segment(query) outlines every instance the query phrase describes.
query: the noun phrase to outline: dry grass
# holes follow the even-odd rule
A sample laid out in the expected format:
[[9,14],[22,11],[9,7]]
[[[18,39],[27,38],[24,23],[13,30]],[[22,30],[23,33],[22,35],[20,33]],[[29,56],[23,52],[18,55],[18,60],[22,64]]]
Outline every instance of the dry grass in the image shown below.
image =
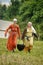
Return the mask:
[[4,39],[0,39],[0,65],[43,65],[43,41],[35,41],[34,43],[33,50],[32,48],[31,53],[28,53],[27,51],[27,53],[23,51],[21,52],[19,52],[16,48],[16,51],[14,53],[12,52],[7,51],[6,46],[6,40]]

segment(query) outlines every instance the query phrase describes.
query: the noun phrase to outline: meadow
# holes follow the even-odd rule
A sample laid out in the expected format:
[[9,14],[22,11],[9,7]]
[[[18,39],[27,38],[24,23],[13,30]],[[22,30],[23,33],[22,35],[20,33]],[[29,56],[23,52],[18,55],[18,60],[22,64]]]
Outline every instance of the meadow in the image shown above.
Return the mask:
[[32,51],[31,49],[31,53],[22,51],[21,52],[16,49],[15,52],[12,52],[11,50],[11,52],[6,49],[6,44],[7,40],[5,39],[0,39],[0,65],[43,65],[43,41],[34,41],[34,45]]

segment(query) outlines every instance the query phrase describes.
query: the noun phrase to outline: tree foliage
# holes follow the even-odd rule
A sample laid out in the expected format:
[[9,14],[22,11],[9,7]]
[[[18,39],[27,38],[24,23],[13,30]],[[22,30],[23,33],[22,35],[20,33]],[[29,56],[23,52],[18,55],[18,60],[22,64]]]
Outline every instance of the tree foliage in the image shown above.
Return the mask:
[[[43,28],[43,0],[11,0],[11,4],[8,8],[4,5],[2,5],[4,6],[0,5],[0,19],[11,20],[16,17],[18,20],[18,22],[20,26],[22,31],[23,31],[23,27],[24,29],[29,21],[30,21],[34,24],[33,25],[39,34],[41,38],[42,39],[43,39],[42,34],[43,36],[43,30],[42,32]],[[40,33],[41,33],[41,34],[40,35]]]

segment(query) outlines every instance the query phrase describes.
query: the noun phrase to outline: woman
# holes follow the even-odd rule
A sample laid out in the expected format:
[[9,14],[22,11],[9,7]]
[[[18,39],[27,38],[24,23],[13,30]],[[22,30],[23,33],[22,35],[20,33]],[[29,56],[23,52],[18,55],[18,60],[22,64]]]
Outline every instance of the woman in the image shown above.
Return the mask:
[[5,36],[6,36],[8,31],[10,30],[10,31],[7,44],[7,48],[10,52],[11,51],[13,50],[14,52],[15,47],[16,49],[17,41],[18,36],[20,39],[20,29],[18,24],[17,26],[17,19],[12,20],[14,21],[14,24],[10,25],[6,30],[5,32]]
[[31,52],[29,51],[32,49],[33,45],[33,35],[35,35],[37,37],[35,29],[33,27],[31,22],[28,22],[27,26],[23,33],[22,38],[23,42],[25,46],[24,50],[27,51]]

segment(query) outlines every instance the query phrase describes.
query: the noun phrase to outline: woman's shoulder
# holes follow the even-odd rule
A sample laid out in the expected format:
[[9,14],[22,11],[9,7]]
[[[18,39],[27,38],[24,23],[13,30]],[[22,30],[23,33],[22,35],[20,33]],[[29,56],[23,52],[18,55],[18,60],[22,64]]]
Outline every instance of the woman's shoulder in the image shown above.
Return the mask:
[[[11,24],[10,27],[14,27],[14,25],[15,24]],[[19,25],[17,24],[15,25],[18,29],[19,27]]]
[[14,26],[12,25],[14,24],[10,24],[10,27]]
[[19,26],[20,25],[16,24],[16,27],[19,28]]

